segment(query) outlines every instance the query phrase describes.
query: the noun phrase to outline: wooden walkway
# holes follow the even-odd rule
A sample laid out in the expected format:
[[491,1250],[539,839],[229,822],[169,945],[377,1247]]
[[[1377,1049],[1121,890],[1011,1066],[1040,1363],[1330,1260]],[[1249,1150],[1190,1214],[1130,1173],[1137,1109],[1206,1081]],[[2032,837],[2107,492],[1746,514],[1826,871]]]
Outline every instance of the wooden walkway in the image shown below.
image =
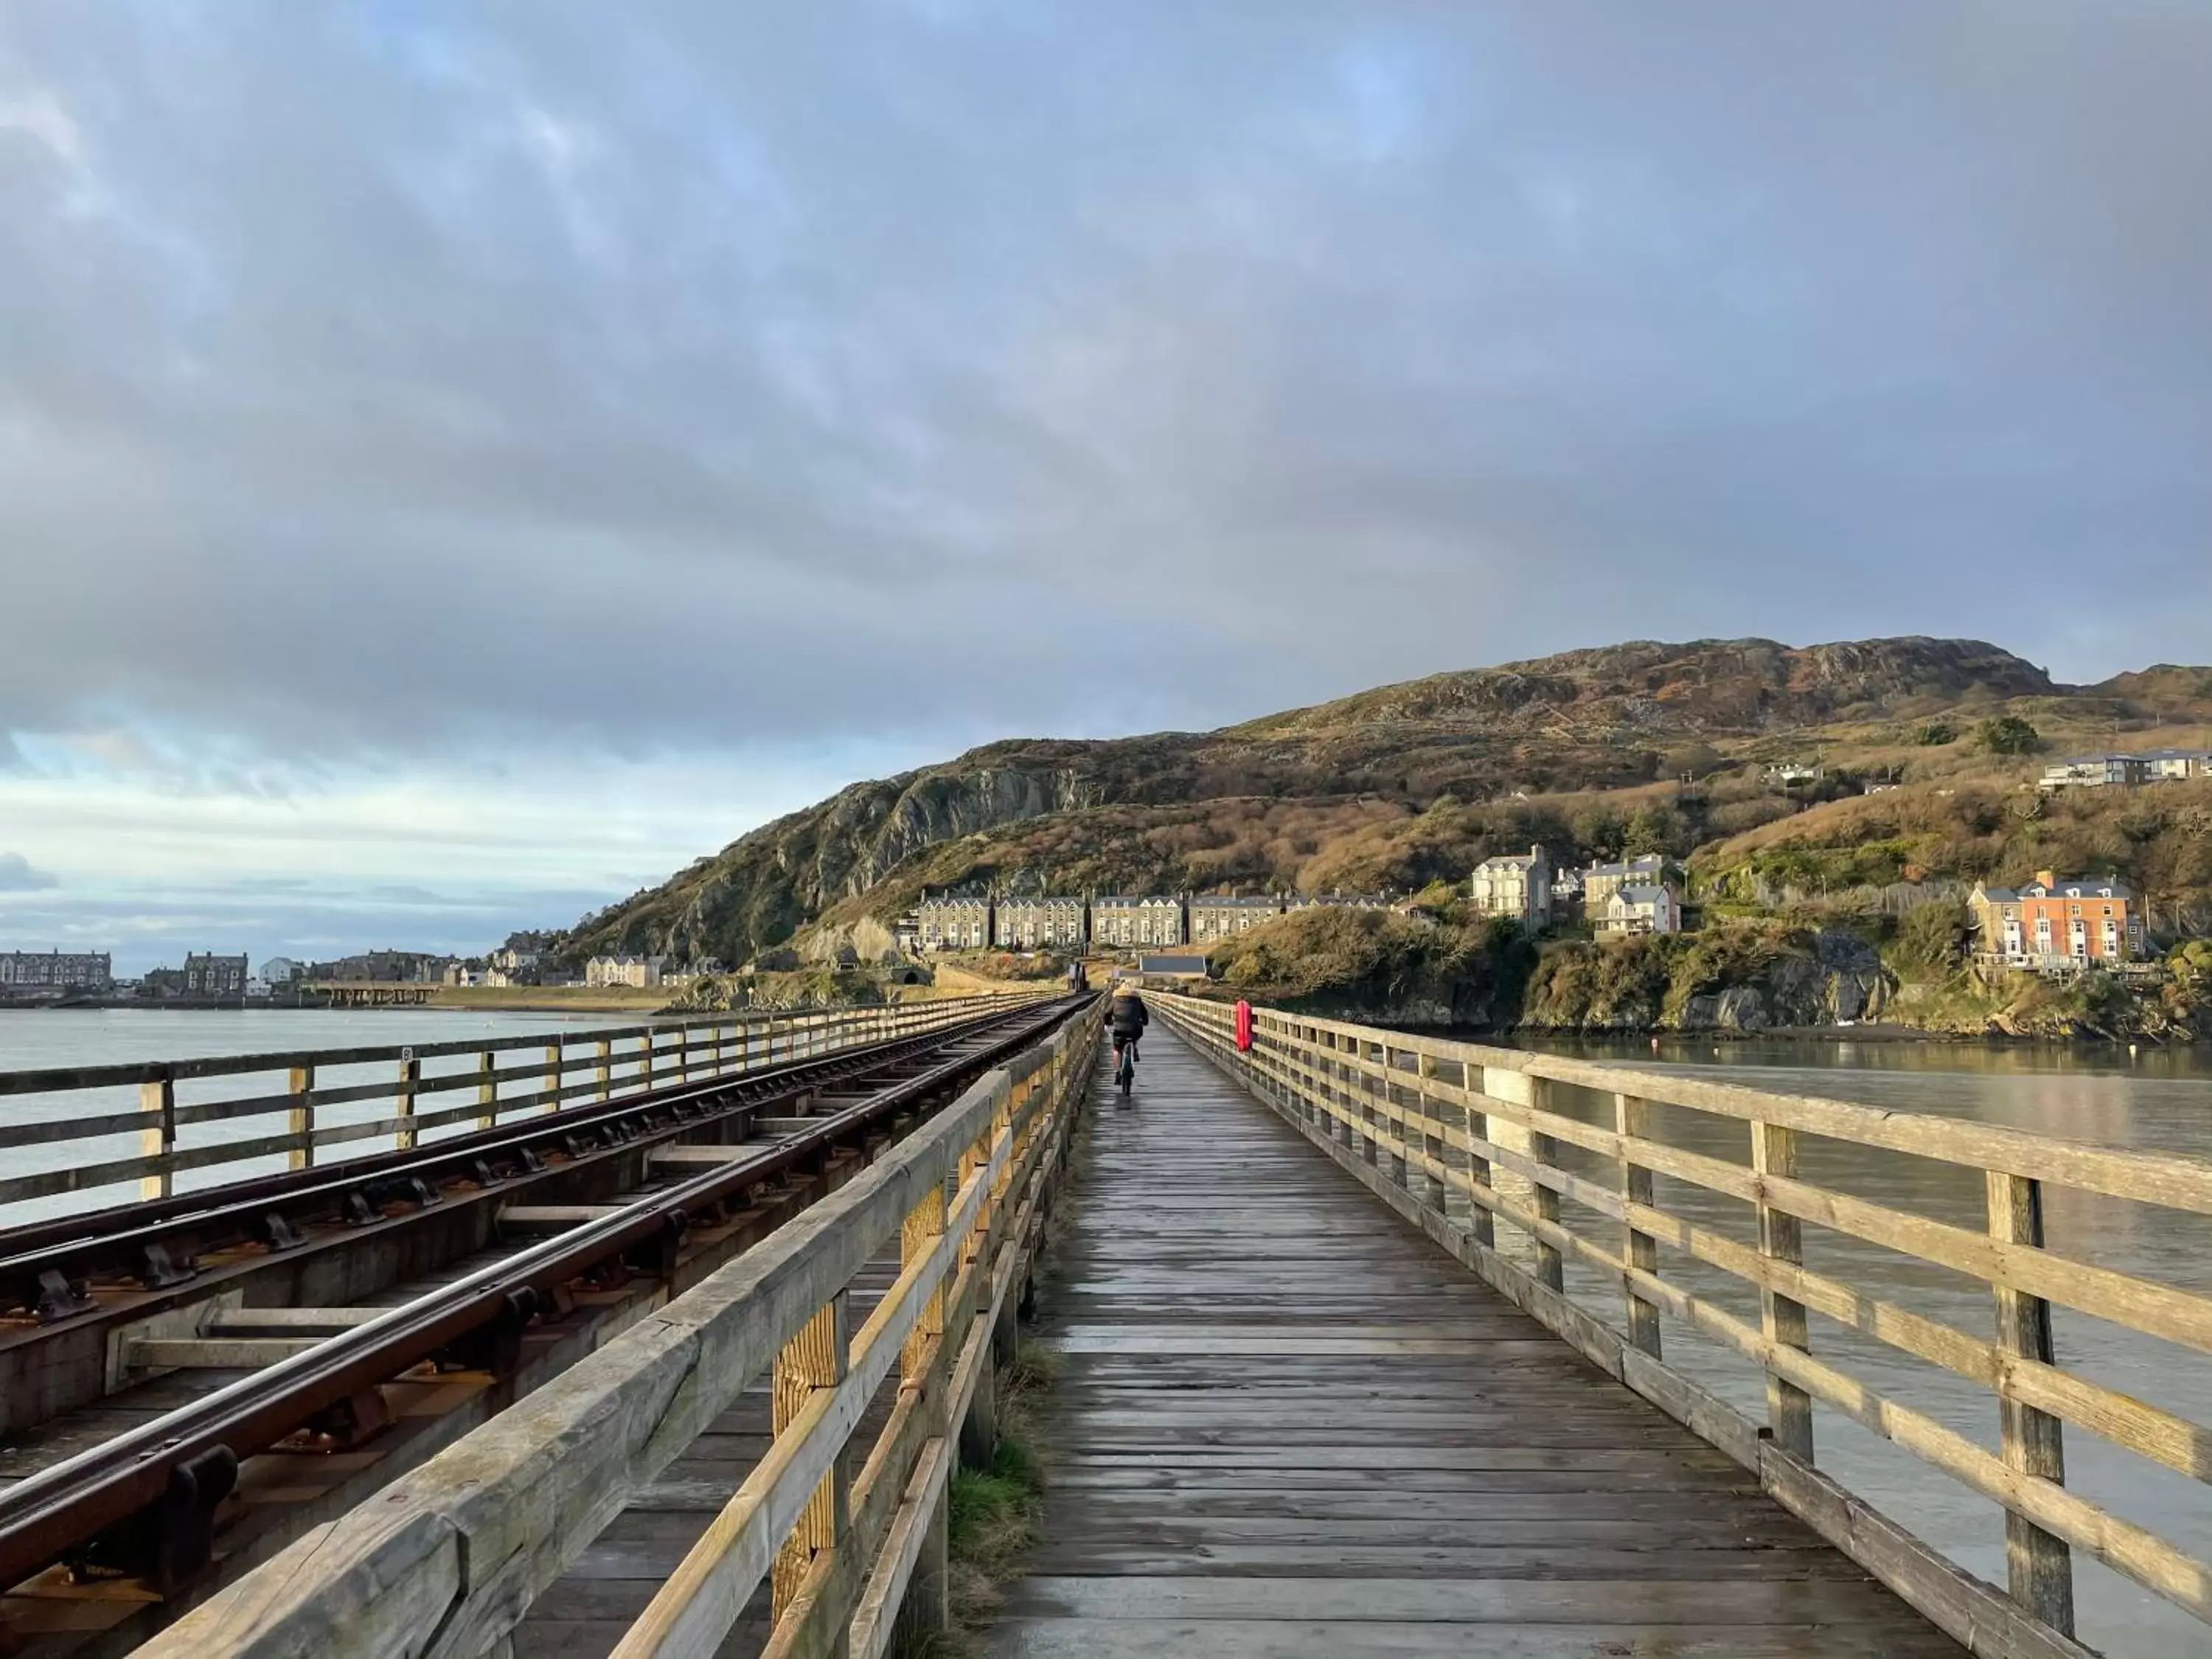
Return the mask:
[[1042,1341],[1066,1357],[1043,1408],[1052,1462],[1043,1539],[1008,1598],[992,1650],[1006,1659],[1107,1659],[1174,1652],[1231,1656],[1480,1653],[1498,1659],[1959,1657],[1965,1652],[1770,1500],[1737,1465],[1594,1368],[1371,1199],[1273,1112],[1216,1072],[1156,1019],[1130,1106],[1097,1086],[1089,1168],[1071,1199],[1079,1222],[1058,1249]]

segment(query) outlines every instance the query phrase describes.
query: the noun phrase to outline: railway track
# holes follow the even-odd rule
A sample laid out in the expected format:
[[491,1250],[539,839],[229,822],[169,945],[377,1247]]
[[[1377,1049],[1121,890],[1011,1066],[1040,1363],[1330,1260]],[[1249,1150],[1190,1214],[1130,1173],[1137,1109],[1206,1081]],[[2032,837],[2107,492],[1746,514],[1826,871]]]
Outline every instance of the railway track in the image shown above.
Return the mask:
[[241,1570],[395,1477],[794,1215],[900,1132],[1073,1009],[1065,1002],[1035,1004],[890,1043],[548,1115],[395,1153],[0,1231],[0,1377],[34,1419],[0,1455],[0,1652],[32,1656],[121,1652]]

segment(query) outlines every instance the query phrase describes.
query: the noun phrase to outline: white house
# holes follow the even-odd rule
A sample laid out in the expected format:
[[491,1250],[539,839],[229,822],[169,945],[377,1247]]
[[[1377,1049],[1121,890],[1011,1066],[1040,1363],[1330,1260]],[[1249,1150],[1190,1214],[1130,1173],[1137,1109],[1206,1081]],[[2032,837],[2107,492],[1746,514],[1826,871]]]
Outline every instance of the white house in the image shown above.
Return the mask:
[[625,987],[632,988],[657,988],[661,985],[665,956],[641,957],[626,955],[595,957],[586,963],[585,982],[587,987]]
[[1542,847],[1534,845],[1527,855],[1502,855],[1487,859],[1477,866],[1471,879],[1471,896],[1478,911],[1486,915],[1511,917],[1532,929],[1547,925],[1552,916],[1551,865]]
[[1617,888],[1607,899],[1602,913],[1595,918],[1595,930],[1607,935],[1621,936],[1644,933],[1674,933],[1680,928],[1680,904],[1672,891],[1663,885],[1633,885]]

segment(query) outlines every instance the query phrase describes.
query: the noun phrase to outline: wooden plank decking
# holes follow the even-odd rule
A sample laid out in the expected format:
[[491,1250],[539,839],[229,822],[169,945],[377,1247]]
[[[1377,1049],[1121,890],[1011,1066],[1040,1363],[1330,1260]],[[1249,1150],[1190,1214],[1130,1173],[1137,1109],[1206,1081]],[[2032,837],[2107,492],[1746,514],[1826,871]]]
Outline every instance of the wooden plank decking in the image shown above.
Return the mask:
[[1297,1134],[1154,1021],[1130,1106],[1097,1084],[1090,1168],[1073,1199],[1079,1224],[1060,1246],[1043,1341],[1066,1357],[1043,1407],[1053,1467],[1042,1540],[1009,1596],[993,1650],[1007,1659],[1194,1652],[1231,1656],[1480,1653],[1503,1659],[1669,1655],[1674,1659],[1960,1656],[1963,1650],[1766,1498],[1739,1467],[1590,1365],[1374,1201]]

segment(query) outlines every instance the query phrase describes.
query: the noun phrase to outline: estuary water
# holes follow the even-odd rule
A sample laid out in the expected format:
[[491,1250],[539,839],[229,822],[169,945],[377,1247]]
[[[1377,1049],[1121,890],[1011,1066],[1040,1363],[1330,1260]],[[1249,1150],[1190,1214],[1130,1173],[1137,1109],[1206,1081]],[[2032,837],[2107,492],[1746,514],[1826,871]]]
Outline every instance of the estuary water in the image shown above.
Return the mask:
[[[2212,1051],[1973,1046],[1901,1042],[1846,1043],[1662,1041],[1656,1054],[1648,1042],[1546,1042],[1529,1046],[1583,1058],[1899,1110],[1941,1115],[2111,1146],[2178,1152],[2212,1162]],[[1982,1577],[2003,1583],[2002,1511],[1854,1422],[1816,1406],[1816,1460],[1838,1479]],[[2057,1254],[2212,1295],[2212,1218],[2050,1186],[2045,1191],[2047,1245]],[[2073,1309],[2053,1309],[2059,1362],[2098,1382],[2162,1407],[2212,1431],[2212,1355],[2140,1334]],[[2069,1425],[2064,1433],[2067,1485],[2202,1559],[2212,1559],[2212,1488]],[[1979,1231],[1987,1216],[1981,1176],[1929,1161],[1802,1137],[1799,1152],[1803,1176],[1832,1188]],[[1862,1291],[1985,1338],[1994,1335],[1993,1301],[1985,1284],[1807,1224],[1806,1263]],[[1858,1380],[1996,1450],[1998,1407],[1985,1389],[1814,1314],[1811,1346]],[[2075,1551],[2079,1632],[2088,1644],[2124,1659],[2212,1654],[2212,1630]],[[1736,1356],[1669,1318],[1662,1331],[1668,1363],[1764,1422],[1763,1376]],[[1741,1124],[1663,1107],[1654,1127],[1658,1139],[1739,1163],[1747,1162],[1747,1134]],[[1747,1243],[1755,1238],[1746,1205],[1660,1176],[1656,1204]],[[1736,1279],[1662,1248],[1662,1273],[1757,1323],[1757,1300]],[[1569,1291],[1620,1325],[1618,1282],[1569,1265]],[[1557,1097],[1571,1115],[1610,1125],[1610,1103],[1576,1090]],[[1561,1162],[1610,1184],[1612,1166],[1565,1147]]]

